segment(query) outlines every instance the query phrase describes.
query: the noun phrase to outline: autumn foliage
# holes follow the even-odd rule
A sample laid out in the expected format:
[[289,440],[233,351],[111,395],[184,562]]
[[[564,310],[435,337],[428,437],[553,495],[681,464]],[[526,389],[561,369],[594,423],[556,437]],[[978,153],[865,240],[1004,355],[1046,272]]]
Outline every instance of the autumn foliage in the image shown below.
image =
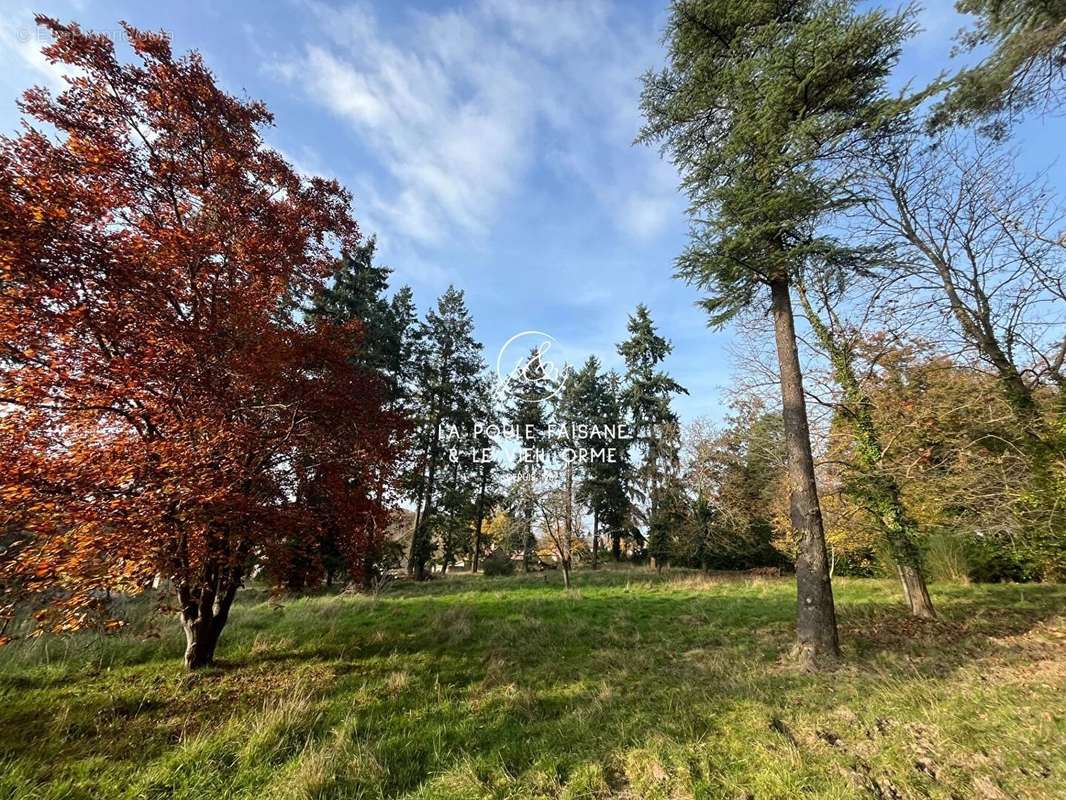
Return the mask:
[[307,569],[315,569],[317,543],[325,537],[338,544],[355,572],[366,569],[386,525],[399,420],[384,410],[380,381],[352,365],[359,324],[342,327],[304,318],[297,309],[325,284],[339,252],[355,247],[359,234],[347,193],[335,181],[302,178],[262,140],[260,130],[273,121],[265,106],[224,94],[196,53],[175,58],[166,35],[124,27],[135,59],[122,61],[109,38],[40,17],[55,39],[44,54],[67,68],[69,84],[58,96],[36,87],[23,95],[24,128],[19,136],[0,138],[0,528],[4,585],[10,600],[34,596],[41,629],[68,630],[101,620],[107,592],[140,593],[159,576],[173,582],[188,639],[187,665],[209,663],[235,592],[254,566],[287,569],[296,552]]

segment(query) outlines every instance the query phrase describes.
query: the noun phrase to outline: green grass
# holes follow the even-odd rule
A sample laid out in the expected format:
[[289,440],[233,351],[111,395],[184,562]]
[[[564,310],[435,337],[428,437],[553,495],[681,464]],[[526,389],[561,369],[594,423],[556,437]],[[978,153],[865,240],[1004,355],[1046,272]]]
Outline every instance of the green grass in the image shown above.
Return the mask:
[[788,579],[741,580],[618,569],[576,573],[576,590],[564,593],[555,574],[510,578],[451,577],[423,586],[400,584],[379,597],[332,595],[273,602],[260,590],[246,589],[223,636],[217,668],[190,675],[180,669],[181,635],[172,619],[149,621],[138,603],[129,608],[135,620],[122,635],[21,641],[0,650],[0,798],[511,798],[1066,798],[1066,585],[934,586],[940,621],[925,624],[907,619],[894,584],[872,580],[834,581],[846,662],[840,670],[818,676],[799,673],[783,659],[791,640],[795,589]]

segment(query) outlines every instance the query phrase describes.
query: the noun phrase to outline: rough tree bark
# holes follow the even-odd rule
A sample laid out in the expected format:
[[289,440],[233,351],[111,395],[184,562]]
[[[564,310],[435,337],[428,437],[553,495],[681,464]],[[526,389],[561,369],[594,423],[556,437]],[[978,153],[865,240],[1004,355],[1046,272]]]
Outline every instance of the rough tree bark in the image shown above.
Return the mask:
[[231,568],[213,570],[206,580],[197,587],[187,583],[179,584],[178,591],[180,606],[180,618],[186,638],[186,649],[183,662],[188,670],[197,669],[209,666],[213,663],[215,651],[222,631],[226,623],[231,606],[241,582],[240,570]]
[[788,277],[780,276],[770,281],[775,337],[779,366],[785,439],[788,457],[788,474],[790,486],[790,520],[799,548],[796,564],[797,592],[797,643],[793,654],[802,666],[812,669],[829,666],[839,658],[839,645],[822,518],[817,490],[803,386],[796,342],[795,328]]
[[564,544],[561,561],[565,589],[569,590],[571,586],[570,572],[572,563],[571,558],[574,530],[574,504],[573,487],[574,469],[572,460],[565,465],[565,488],[564,531]]
[[[419,480],[417,486],[415,498],[415,518],[408,550],[407,570],[408,576],[413,576],[415,571],[416,550],[418,543],[418,537],[422,528],[423,508],[423,503],[425,499],[425,481]],[[424,442],[424,451],[427,462],[433,459],[433,445],[434,437],[432,433],[428,436],[420,437]],[[439,417],[436,410],[436,404],[434,400],[433,409],[433,418],[437,437],[439,437]],[[419,466],[420,478],[423,467]]]
[[418,524],[412,538],[411,559],[414,564],[414,576],[416,580],[423,581],[427,578],[426,568],[430,519],[432,514],[433,495],[435,490],[436,466],[436,453],[439,447],[440,437],[440,428],[439,417],[434,416],[435,423],[429,451],[429,461],[428,472],[425,487],[425,501],[424,508],[418,519]]
[[486,462],[482,467],[478,498],[476,508],[475,531],[472,561],[472,573],[477,574],[479,567],[483,520],[484,516],[484,503],[490,464]]
[[591,565],[593,570],[598,569],[599,541],[599,531],[598,514],[594,509],[593,514],[593,529]]
[[412,577],[414,573],[415,554],[417,542],[417,537],[421,528],[422,509],[424,489],[420,482],[415,499],[415,517],[413,526],[411,532],[411,540],[408,547],[407,554],[407,574]]
[[531,569],[531,561],[532,557],[531,542],[533,537],[532,530],[533,526],[532,511],[526,518],[524,523],[522,556],[523,564],[523,572],[528,574]]

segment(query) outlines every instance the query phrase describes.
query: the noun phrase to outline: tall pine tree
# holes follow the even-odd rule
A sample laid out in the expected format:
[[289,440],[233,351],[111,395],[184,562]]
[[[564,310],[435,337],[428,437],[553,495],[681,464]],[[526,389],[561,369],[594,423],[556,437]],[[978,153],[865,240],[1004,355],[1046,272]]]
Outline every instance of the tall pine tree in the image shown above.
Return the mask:
[[629,475],[628,442],[619,438],[619,425],[624,424],[624,416],[618,396],[616,375],[601,372],[600,360],[591,355],[583,366],[570,379],[573,409],[570,416],[587,426],[585,435],[572,437],[571,446],[578,450],[585,449],[590,451],[588,458],[578,466],[576,500],[585,506],[592,518],[592,567],[597,569],[600,556],[601,533],[611,537],[616,544],[616,558],[629,518]]
[[370,237],[342,256],[330,285],[315,296],[309,311],[311,315],[325,317],[337,323],[357,321],[362,325],[362,337],[352,357],[355,362],[381,376],[388,386],[391,398],[396,401],[403,392],[415,322],[411,289],[406,286],[401,287],[390,300],[387,296],[391,269],[375,264],[376,238]]
[[476,474],[476,496],[474,500],[474,512],[471,571],[477,573],[484,549],[492,543],[484,535],[485,520],[490,511],[501,499],[499,482],[500,478],[500,465],[496,456],[497,444],[488,433],[489,426],[498,425],[501,420],[494,383],[487,378],[481,382],[475,402],[476,416],[482,427],[474,436],[473,444],[478,457],[472,466]]
[[674,0],[667,29],[668,67],[645,76],[642,104],[647,122],[640,139],[660,143],[682,173],[693,222],[692,242],[678,261],[678,275],[708,292],[703,302],[714,324],[723,324],[744,308],[764,306],[768,290],[777,345],[791,488],[791,522],[801,546],[797,566],[798,607],[796,656],[809,668],[837,659],[839,652],[835,615],[795,333],[790,288],[798,273],[813,264],[845,274],[863,263],[865,255],[819,231],[826,218],[844,207],[847,156],[899,108],[884,93],[886,80],[914,26],[909,11],[894,14],[879,10],[858,13],[854,0],[798,0],[786,3],[751,3],[744,0]]
[[536,543],[534,532],[537,484],[543,472],[543,459],[548,454],[551,443],[547,434],[547,399],[552,393],[551,382],[537,348],[532,348],[522,378],[510,385],[510,395],[504,413],[505,419],[518,432],[519,452],[514,466],[511,499],[514,515],[521,525],[521,546],[524,571],[528,572]]
[[672,349],[670,342],[658,334],[646,306],[641,303],[630,317],[627,328],[630,337],[617,347],[626,365],[622,402],[630,417],[634,441],[642,458],[634,476],[643,510],[644,521],[650,526],[658,506],[664,467],[677,462],[678,456],[676,436],[669,436],[669,429],[677,425],[678,420],[670,405],[673,397],[688,391],[658,367]]
[[[415,365],[413,406],[420,409],[417,440],[420,448],[418,465],[409,489],[416,504],[416,517],[409,557],[409,569],[418,580],[423,580],[435,551],[434,530],[452,531],[465,488],[459,488],[461,466],[449,458],[451,449],[470,447],[469,434],[477,417],[477,399],[485,367],[481,344],[473,338],[473,324],[462,291],[449,287],[421,325],[413,360]],[[451,540],[445,540],[446,555]],[[436,519],[439,510],[442,518]]]
[[[410,359],[417,328],[411,289],[402,285],[389,299],[388,294],[391,269],[375,264],[376,239],[371,237],[357,244],[351,251],[342,255],[330,283],[312,297],[307,313],[313,317],[321,317],[339,325],[357,321],[362,329],[358,341],[352,348],[351,361],[376,377],[384,384],[389,408],[404,412],[409,389]],[[318,543],[319,554],[328,584],[343,569],[345,561],[335,535],[336,525],[324,530]],[[326,476],[313,467],[309,472],[303,500],[311,506],[328,505],[328,498],[322,485]],[[381,540],[368,553],[362,581],[370,582],[384,569],[385,543]],[[294,552],[288,557],[291,566],[285,580],[291,589],[303,587],[304,577],[298,565],[310,555]]]

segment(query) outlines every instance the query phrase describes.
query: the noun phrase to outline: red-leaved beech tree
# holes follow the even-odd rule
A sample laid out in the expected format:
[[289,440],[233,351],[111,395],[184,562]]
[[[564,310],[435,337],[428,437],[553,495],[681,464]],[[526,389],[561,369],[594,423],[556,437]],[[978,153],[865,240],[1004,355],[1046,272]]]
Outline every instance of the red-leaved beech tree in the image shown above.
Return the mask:
[[103,620],[109,593],[138,593],[161,575],[173,584],[187,641],[185,662],[190,669],[210,663],[236,592],[251,569],[304,551],[313,570],[318,543],[327,539],[343,551],[357,577],[377,547],[388,519],[395,450],[402,422],[385,410],[379,379],[354,367],[350,356],[361,331],[305,319],[294,309],[325,284],[340,252],[354,248],[359,236],[348,193],[334,181],[303,179],[261,140],[260,130],[273,121],[265,106],[226,95],[196,53],[175,58],[167,36],[124,27],[135,58],[121,62],[109,38],[39,16],[55,39],[43,52],[71,75],[60,95],[35,87],[22,96],[23,131],[0,139],[0,537],[2,582],[12,601],[33,596],[40,630],[67,631]]

